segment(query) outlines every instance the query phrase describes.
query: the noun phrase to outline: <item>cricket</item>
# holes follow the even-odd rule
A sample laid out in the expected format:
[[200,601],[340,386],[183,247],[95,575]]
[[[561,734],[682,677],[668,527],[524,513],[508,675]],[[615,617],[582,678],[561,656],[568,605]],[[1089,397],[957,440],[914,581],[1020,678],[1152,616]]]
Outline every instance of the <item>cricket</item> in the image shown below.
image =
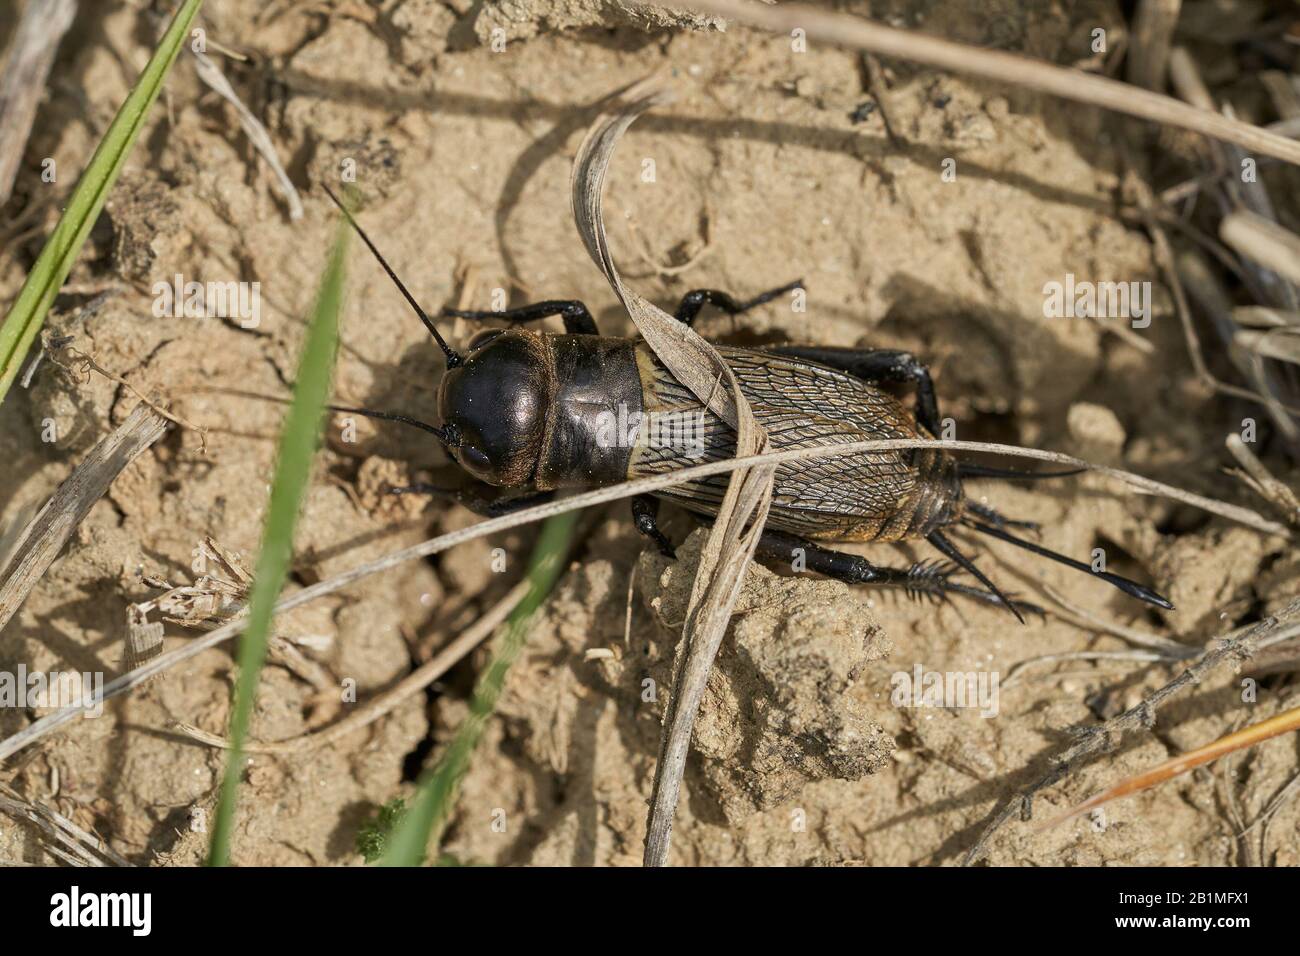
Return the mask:
[[[1072,940],[1134,927],[1241,928],[1273,922],[1300,839],[1300,0],[841,0],[118,0],[0,0],[0,901],[13,931],[87,928],[185,946],[212,906],[211,942],[255,927],[276,942],[365,944],[412,912],[435,928],[511,908],[482,928],[488,940],[576,909],[644,919],[568,883],[608,869],[748,869],[823,886],[780,908],[784,921],[841,891],[869,918],[984,931],[994,916]],[[650,916],[662,934],[680,907],[666,882]]]
[[[471,341],[467,356],[454,351],[334,194],[329,193],[425,325],[445,358],[446,372],[438,393],[440,424],[420,423],[400,415],[353,408],[334,408],[410,424],[434,435],[479,484],[507,490],[507,496],[492,500],[473,487],[456,492],[456,500],[481,514],[496,515],[547,499],[557,488],[598,486],[663,472],[688,463],[672,446],[644,451],[600,441],[600,416],[656,409],[704,413],[702,405],[646,349],[633,341],[602,338],[587,307],[577,300],[545,301],[502,312],[446,311],[445,316],[520,324],[560,315],[564,334],[514,330],[486,330]],[[778,467],[773,509],[758,547],[766,557],[787,558],[798,548],[811,570],[849,583],[899,587],[916,596],[963,595],[1003,606],[1023,623],[1022,613],[943,532],[959,524],[1096,576],[1135,598],[1172,611],[1174,606],[1151,589],[1015,537],[1006,526],[1036,527],[1031,523],[1010,521],[991,508],[963,499],[962,476],[1040,478],[959,463],[943,453],[883,453],[839,461],[832,473],[811,474],[794,464]],[[775,435],[774,447],[801,447],[817,442],[938,436],[941,424],[930,371],[909,353],[896,350],[783,346],[765,350],[728,348],[722,352],[757,411],[757,419]],[[919,562],[906,569],[875,566],[863,558],[827,549],[817,541],[895,541],[925,538],[949,563]],[[719,290],[688,291],[674,312],[676,320],[690,326],[706,304],[736,316],[802,286],[797,281],[741,302]],[[704,479],[670,489],[660,496],[703,516],[714,513],[725,492],[725,481]],[[658,525],[656,498],[638,495],[631,504],[635,526],[671,558],[676,552]],[[733,457],[735,440],[727,424],[709,413],[702,432],[707,458]],[[878,386],[912,384],[918,409],[913,414]],[[984,589],[948,580],[957,567],[971,574]],[[396,492],[438,491],[418,484]]]

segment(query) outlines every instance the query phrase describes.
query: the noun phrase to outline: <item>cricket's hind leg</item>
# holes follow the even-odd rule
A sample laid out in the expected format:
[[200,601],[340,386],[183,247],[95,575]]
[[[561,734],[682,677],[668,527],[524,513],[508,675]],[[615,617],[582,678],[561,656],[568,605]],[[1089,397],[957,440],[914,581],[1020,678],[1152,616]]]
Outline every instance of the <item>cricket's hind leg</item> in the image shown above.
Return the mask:
[[871,384],[914,385],[916,397],[916,419],[932,436],[939,437],[941,428],[935,388],[929,368],[908,352],[899,350],[801,346],[774,346],[770,351],[789,357],[806,359],[837,369]]
[[[928,597],[944,601],[950,594],[958,594],[986,603],[1005,607],[1017,614],[1045,615],[1045,611],[1037,605],[1008,598],[996,592],[951,581],[950,576],[960,569],[955,563],[920,561],[906,569],[878,566],[859,556],[831,550],[809,541],[782,532],[764,531],[755,550],[757,556],[789,565],[802,549],[804,569],[851,584],[865,584],[899,588],[915,599]],[[670,558],[676,558],[675,550],[658,525],[659,500],[649,494],[631,498],[633,519],[638,532],[656,542],[662,554]]]
[[734,316],[766,303],[790,291],[803,288],[802,280],[796,280],[783,286],[762,293],[748,300],[741,301],[722,291],[706,289],[698,289],[687,292],[680,301],[674,315],[677,320],[689,326],[693,324],[706,303]]
[[913,598],[929,597],[944,601],[952,594],[959,594],[985,603],[1011,607],[1022,613],[1044,615],[1045,611],[1037,605],[1014,600],[1006,601],[997,593],[951,581],[949,577],[959,569],[953,563],[919,562],[906,569],[878,566],[859,556],[831,550],[794,536],[778,532],[764,532],[757,547],[757,555],[789,565],[802,549],[804,568],[846,583],[900,588]]
[[526,323],[557,315],[562,317],[565,331],[570,334],[599,335],[595,321],[584,303],[577,300],[549,300],[502,311],[445,309],[440,313],[444,316],[480,320],[496,319],[514,323]]

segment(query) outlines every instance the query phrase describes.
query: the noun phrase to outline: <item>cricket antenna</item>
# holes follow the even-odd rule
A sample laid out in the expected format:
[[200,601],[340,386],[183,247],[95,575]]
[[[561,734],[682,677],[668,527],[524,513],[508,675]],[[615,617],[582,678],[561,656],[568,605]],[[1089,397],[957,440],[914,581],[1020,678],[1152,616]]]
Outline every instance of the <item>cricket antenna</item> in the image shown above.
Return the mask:
[[350,225],[354,229],[411,306],[443,351],[448,369],[463,365],[463,357],[449,346],[430,318],[395,273],[363,229],[359,225],[346,207],[330,189],[327,184],[321,183],[322,188],[329,197],[340,210]]
[[1025,624],[1024,618],[1014,605],[997,587],[994,583],[978,569],[976,565],[939,531],[935,530],[927,536],[927,540],[938,550],[973,576],[981,583],[1018,619],[1021,624]]
[[1126,578],[1109,572],[1093,570],[1089,565],[1012,535],[1004,529],[980,521],[968,520],[964,522],[970,527],[980,532],[1099,578],[1127,594],[1144,602],[1169,610],[1175,609],[1172,603],[1154,591]]
[[460,447],[460,436],[452,426],[440,427],[400,414],[384,412],[367,409],[334,405],[326,405],[329,410],[340,413],[357,414],[374,419],[394,422],[417,428],[433,434],[449,448]]

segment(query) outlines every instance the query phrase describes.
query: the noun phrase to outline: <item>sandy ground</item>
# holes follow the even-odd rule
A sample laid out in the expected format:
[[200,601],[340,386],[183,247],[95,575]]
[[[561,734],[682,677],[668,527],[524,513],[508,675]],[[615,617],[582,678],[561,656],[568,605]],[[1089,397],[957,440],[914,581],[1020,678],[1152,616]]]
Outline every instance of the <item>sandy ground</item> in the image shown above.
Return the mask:
[[[223,67],[270,130],[291,177],[303,189],[355,159],[366,224],[422,303],[454,304],[469,281],[476,305],[580,296],[610,335],[630,327],[580,245],[569,211],[569,163],[597,98],[661,66],[673,71],[680,99],[635,125],[615,157],[606,205],[615,252],[635,287],[664,306],[702,285],[746,295],[802,275],[810,292],[806,314],[775,305],[734,321],[711,313],[697,328],[721,341],[891,345],[926,357],[958,436],[1056,448],[1254,506],[1223,468],[1222,439],[1244,413],[1194,382],[1167,292],[1157,281],[1147,354],[1090,320],[1043,318],[1043,283],[1065,277],[1156,280],[1148,238],[1123,222],[1114,123],[1096,112],[902,65],[889,71],[898,143],[888,137],[879,111],[850,116],[869,97],[856,57],[736,29],[666,32],[608,0],[482,6],[464,0],[294,5],[215,0],[204,6],[208,35],[253,57]],[[133,385],[168,395],[180,417],[207,430],[177,429],[123,474],[0,637],[0,668],[120,670],[127,604],[153,595],[142,574],[186,582],[204,535],[246,556],[256,553],[280,407],[214,390],[285,394],[333,225],[320,193],[305,193],[306,217],[294,223],[229,107],[202,86],[183,57],[48,326]],[[682,864],[954,864],[1003,797],[1041,776],[1074,727],[1133,703],[1175,671],[1131,660],[1036,663],[1002,691],[997,715],[891,704],[892,675],[914,670],[999,672],[1041,655],[1127,647],[1053,617],[1018,626],[1003,612],[960,602],[934,608],[885,593],[753,569],[698,723],[671,859]],[[535,629],[467,779],[445,848],[462,861],[569,865],[639,863],[664,703],[696,537],[670,563],[642,545],[621,506],[597,521]],[[1078,557],[1104,547],[1110,568],[1158,585],[1179,609],[1157,614],[1071,571],[981,543],[984,570],[1033,601],[1044,583],[1107,619],[1196,644],[1297,594],[1295,555],[1256,533],[1084,478],[1029,490],[980,481],[970,495],[1045,526],[1043,543]],[[208,652],[0,767],[0,779],[95,830],[136,863],[200,862],[224,755],[173,732],[177,720],[220,734],[227,720],[234,665],[224,647]],[[522,531],[398,569],[302,609],[281,624],[316,669],[267,667],[252,736],[282,741],[340,717],[339,685],[353,680],[362,702],[411,670],[421,647],[443,644],[516,581],[533,536]],[[481,651],[385,720],[307,755],[251,758],[233,852],[238,864],[355,864],[357,826],[410,783],[463,717]],[[992,841],[994,864],[1232,864],[1246,860],[1235,836],[1298,771],[1294,740],[1284,739],[1049,832],[1015,822]],[[462,509],[380,494],[447,461],[421,434],[360,422],[354,441],[333,421],[300,527],[294,588],[475,519]],[[42,203],[31,233],[0,258],[0,304],[11,301],[60,202],[145,58],[150,29],[133,3],[90,4],[68,38],[13,207]],[[20,525],[137,399],[117,382],[46,366],[0,411],[0,530]],[[431,418],[440,359],[379,268],[356,251],[335,388],[339,400]],[[1086,60],[1090,29],[1120,26],[1111,3],[898,3],[874,11],[943,35],[1070,63]],[[1129,772],[1281,709],[1290,678],[1263,680],[1254,706],[1240,703],[1242,674],[1222,673],[1162,712],[1158,725],[1039,798],[1039,819]],[[262,322],[152,317],[152,284],[175,276],[261,282]],[[1293,865],[1300,803],[1273,818],[1261,861]],[[0,816],[0,859],[45,860],[35,834]],[[932,555],[922,546],[865,551],[893,564]],[[12,734],[40,712],[0,709],[0,734]],[[40,156],[59,158],[57,188],[39,183]],[[90,317],[78,307],[106,288],[116,292]],[[669,534],[685,540],[690,522],[668,513]],[[495,547],[509,555],[504,574],[491,570]]]

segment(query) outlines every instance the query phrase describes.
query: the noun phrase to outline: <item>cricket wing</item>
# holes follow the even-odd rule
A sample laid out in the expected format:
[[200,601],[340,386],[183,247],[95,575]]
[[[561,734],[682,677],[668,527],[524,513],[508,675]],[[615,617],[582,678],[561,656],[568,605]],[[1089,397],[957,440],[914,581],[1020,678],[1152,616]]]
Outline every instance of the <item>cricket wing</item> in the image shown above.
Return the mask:
[[[813,539],[893,540],[918,534],[918,508],[937,492],[929,477],[942,456],[928,451],[858,453],[850,456],[784,463],[778,466],[768,527]],[[718,349],[732,369],[759,423],[767,432],[774,450],[873,440],[918,437],[913,418],[896,398],[840,371],[764,351],[723,347]],[[674,428],[651,430],[632,452],[628,477],[652,475],[735,456],[733,430],[710,412],[647,352],[641,360],[645,411],[668,417]],[[719,475],[665,489],[659,495],[699,514],[715,515],[725,493],[728,475]]]

